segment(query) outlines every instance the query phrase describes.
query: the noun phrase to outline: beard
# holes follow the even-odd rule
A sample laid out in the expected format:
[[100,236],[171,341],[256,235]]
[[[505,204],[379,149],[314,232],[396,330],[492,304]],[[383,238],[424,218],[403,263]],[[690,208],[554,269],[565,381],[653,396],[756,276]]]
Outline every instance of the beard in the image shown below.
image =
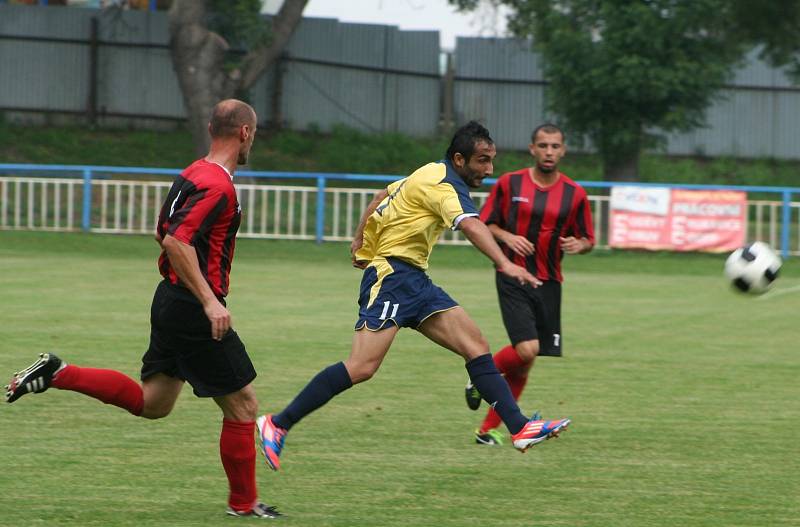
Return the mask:
[[469,187],[474,188],[479,188],[482,186],[482,182],[483,178],[477,174],[469,174],[465,181]]
[[467,172],[461,177],[467,185],[467,186],[471,188],[480,188],[482,185],[483,176],[478,172],[474,172],[465,167]]
[[248,159],[249,155],[249,152],[239,152],[237,159],[237,164],[239,165],[243,165],[247,164]]
[[555,172],[557,169],[557,165],[547,166],[543,166],[541,164],[537,165],[537,166],[540,172],[544,173],[545,174],[549,174]]

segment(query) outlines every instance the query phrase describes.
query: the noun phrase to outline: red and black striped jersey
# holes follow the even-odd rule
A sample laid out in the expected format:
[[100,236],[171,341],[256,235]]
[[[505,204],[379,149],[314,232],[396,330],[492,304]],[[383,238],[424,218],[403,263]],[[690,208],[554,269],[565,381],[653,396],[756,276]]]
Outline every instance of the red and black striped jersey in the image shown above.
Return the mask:
[[561,262],[563,255],[558,238],[572,236],[588,239],[593,245],[595,241],[591,212],[586,192],[582,187],[562,173],[554,184],[546,188],[541,187],[534,182],[530,168],[501,175],[491,190],[489,198],[482,209],[480,217],[487,225],[494,224],[507,231],[525,237],[534,244],[535,253],[527,257],[518,255],[505,245],[501,245],[507,257],[517,264],[525,267],[540,280],[553,280],[562,281]]
[[[235,247],[235,239],[241,220],[241,210],[231,176],[222,166],[200,159],[189,166],[175,180],[160,211],[157,231],[162,240],[167,234],[195,248],[201,272],[216,296],[220,298],[227,296],[229,285],[229,275]],[[180,284],[179,278],[170,264],[166,251],[162,251],[158,262],[160,274],[174,284]]]

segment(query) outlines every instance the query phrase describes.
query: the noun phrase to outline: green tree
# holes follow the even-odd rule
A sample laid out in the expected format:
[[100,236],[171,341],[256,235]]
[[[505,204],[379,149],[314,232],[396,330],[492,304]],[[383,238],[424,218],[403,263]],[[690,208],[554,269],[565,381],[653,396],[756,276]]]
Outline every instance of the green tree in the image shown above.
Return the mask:
[[761,57],[767,60],[776,66],[787,66],[796,83],[800,83],[800,0],[771,0],[767,2],[753,2],[749,0],[733,0],[731,33],[733,37],[748,39],[752,44],[762,46]]
[[474,9],[482,1],[510,7],[509,29],[517,37],[532,38],[533,46],[543,56],[549,106],[573,137],[588,139],[603,159],[605,179],[613,180],[637,180],[640,151],[663,144],[665,133],[687,131],[704,125],[704,110],[710,105],[742,55],[742,44],[729,38],[730,0],[450,0],[464,10]]
[[[261,3],[257,0],[172,0],[169,12],[169,25],[173,66],[179,82],[188,116],[189,125],[197,155],[204,155],[208,147],[207,123],[214,105],[220,100],[246,92],[280,55],[299,22],[308,0],[284,0],[278,13],[267,24],[259,17]],[[236,56],[231,48],[245,48],[245,56]]]

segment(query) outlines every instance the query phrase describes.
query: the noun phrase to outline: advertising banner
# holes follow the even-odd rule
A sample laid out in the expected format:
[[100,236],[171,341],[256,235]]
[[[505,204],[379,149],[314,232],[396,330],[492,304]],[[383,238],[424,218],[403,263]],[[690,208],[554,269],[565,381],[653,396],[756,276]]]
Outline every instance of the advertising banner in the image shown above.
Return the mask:
[[671,189],[664,187],[612,187],[610,203],[610,246],[618,248],[639,248],[656,250],[725,252],[740,247],[745,243],[747,211],[746,193],[740,191]]

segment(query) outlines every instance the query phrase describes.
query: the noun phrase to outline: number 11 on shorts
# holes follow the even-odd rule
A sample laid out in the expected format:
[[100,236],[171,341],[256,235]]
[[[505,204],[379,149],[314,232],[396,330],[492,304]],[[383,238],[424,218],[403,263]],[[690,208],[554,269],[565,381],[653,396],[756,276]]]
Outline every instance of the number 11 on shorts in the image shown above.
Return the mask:
[[399,303],[392,304],[388,301],[385,300],[383,310],[379,319],[382,320],[386,320],[390,305],[392,306],[392,310],[391,314],[388,318],[394,318],[396,315],[399,307]]

